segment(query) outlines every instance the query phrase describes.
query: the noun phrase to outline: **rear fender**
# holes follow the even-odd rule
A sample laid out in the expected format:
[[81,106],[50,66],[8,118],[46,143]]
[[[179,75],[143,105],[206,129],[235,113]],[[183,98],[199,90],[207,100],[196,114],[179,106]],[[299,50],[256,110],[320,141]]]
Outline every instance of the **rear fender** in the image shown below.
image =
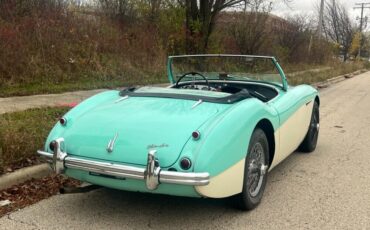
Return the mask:
[[256,99],[251,99],[247,102],[241,103],[230,110],[217,120],[205,127],[205,126],[201,128],[202,138],[201,143],[198,144],[194,150],[195,154],[195,171],[205,171],[209,172],[211,176],[215,176],[234,165],[241,160],[245,158],[249,143],[250,138],[259,121],[266,119],[271,122],[275,130],[278,126],[278,114],[274,109]]
[[88,112],[93,108],[105,102],[110,101],[116,100],[120,98],[118,91],[113,90],[109,91],[108,91],[97,94],[85,100],[72,109],[63,116],[67,120],[67,124],[63,127],[59,122],[55,124],[55,125],[49,134],[45,144],[44,150],[50,152],[51,150],[49,148],[49,143],[53,140],[62,136],[69,128],[80,117],[84,114]]
[[266,119],[271,122],[275,130],[278,126],[279,119],[276,110],[264,103],[256,99],[248,99],[236,105],[220,116],[204,125],[200,128],[201,138],[198,140],[190,140],[183,150],[182,155],[191,156],[194,160],[194,172],[206,172],[210,173],[211,179],[211,183],[206,186],[201,186],[196,188],[201,195],[208,197],[227,197],[241,192],[244,172],[244,164],[246,155],[249,145],[249,141],[253,132],[259,121]]

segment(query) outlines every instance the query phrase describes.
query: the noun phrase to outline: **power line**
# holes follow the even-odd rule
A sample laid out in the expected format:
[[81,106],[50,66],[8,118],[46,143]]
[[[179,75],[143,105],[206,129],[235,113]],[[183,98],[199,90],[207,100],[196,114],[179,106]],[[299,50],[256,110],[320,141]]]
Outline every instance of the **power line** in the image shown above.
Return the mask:
[[356,6],[352,9],[361,9],[360,26],[359,31],[360,29],[360,42],[358,56],[361,58],[362,39],[362,34],[364,18],[363,13],[364,13],[364,9],[370,9],[370,6],[366,6],[369,5],[370,5],[370,3],[355,3]]

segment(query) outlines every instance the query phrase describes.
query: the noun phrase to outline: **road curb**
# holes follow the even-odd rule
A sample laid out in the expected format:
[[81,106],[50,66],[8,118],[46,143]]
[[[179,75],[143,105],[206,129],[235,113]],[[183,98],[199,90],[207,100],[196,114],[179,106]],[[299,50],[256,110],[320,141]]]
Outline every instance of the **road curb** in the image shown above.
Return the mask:
[[2,190],[8,188],[12,186],[26,181],[30,179],[35,178],[35,179],[50,175],[52,171],[51,170],[49,164],[45,163],[43,164],[37,165],[23,168],[7,174],[0,176],[0,190]]
[[368,71],[369,70],[363,69],[350,73],[346,74],[331,78],[321,82],[310,84],[314,87],[319,89],[324,88],[326,88],[333,84],[340,82],[353,77],[357,75],[361,74]]

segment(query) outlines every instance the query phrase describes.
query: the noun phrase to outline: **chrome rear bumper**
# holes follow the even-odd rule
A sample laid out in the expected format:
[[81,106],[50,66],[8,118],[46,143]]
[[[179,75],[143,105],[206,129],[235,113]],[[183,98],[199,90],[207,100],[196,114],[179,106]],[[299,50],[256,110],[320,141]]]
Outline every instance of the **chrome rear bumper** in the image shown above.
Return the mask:
[[209,173],[206,172],[202,173],[167,171],[161,170],[159,163],[155,158],[156,150],[150,150],[148,153],[146,168],[135,167],[122,164],[110,163],[84,159],[72,156],[69,156],[60,149],[64,141],[63,137],[55,140],[54,151],[51,153],[39,150],[37,153],[51,163],[52,169],[59,174],[64,172],[66,168],[72,169],[76,169],[114,177],[136,179],[141,180],[145,180],[146,186],[149,190],[155,190],[161,182],[162,183],[198,186],[203,186],[209,184]]

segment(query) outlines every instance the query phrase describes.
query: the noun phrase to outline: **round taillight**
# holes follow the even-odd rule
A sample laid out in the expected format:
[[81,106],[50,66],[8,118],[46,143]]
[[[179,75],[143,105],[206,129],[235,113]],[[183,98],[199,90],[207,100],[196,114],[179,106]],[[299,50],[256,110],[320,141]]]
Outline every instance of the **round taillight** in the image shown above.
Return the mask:
[[192,136],[194,140],[198,140],[200,137],[200,132],[198,131],[194,131],[192,134]]
[[49,145],[50,150],[54,151],[55,146],[56,142],[55,141],[51,141]]
[[192,164],[191,163],[190,159],[185,157],[186,158],[182,158],[180,162],[180,166],[183,170],[187,170],[190,169]]
[[63,117],[63,119],[62,117],[59,121],[61,125],[65,126],[67,123],[67,119]]

